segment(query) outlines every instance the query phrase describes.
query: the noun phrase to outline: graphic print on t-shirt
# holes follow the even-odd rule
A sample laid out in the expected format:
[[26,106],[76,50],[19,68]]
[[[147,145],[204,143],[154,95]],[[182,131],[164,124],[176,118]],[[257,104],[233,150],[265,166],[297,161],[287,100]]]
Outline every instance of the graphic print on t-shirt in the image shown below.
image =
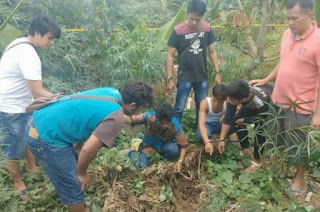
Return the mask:
[[[191,52],[196,55],[197,54],[198,54],[203,51],[203,49],[199,47],[201,47],[201,42],[199,38],[199,37],[204,37],[204,32],[201,32],[198,37],[198,39],[195,40],[192,44],[190,50],[189,48],[189,52]],[[195,38],[194,37],[199,33],[189,33],[191,34],[186,34],[185,37],[186,40],[191,39],[191,40]]]
[[[203,81],[208,79],[207,72],[207,63],[206,58],[207,56],[208,46],[212,44],[215,40],[214,34],[211,27],[208,23],[203,23],[199,29],[193,29],[188,26],[186,22],[183,22],[176,27],[173,31],[171,36],[168,42],[168,46],[176,48],[178,55],[179,61],[178,76],[178,80],[197,82]],[[185,51],[186,49],[186,53],[182,53]]]

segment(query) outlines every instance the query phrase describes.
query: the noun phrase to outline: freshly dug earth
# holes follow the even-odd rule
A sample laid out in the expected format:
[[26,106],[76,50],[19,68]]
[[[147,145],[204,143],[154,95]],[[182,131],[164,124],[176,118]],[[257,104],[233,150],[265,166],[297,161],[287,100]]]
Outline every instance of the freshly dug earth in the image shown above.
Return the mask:
[[[135,193],[129,190],[127,185],[125,184],[136,175],[133,173],[117,174],[116,171],[110,171],[105,180],[112,184],[105,201],[103,211],[107,212],[116,211],[182,211],[187,212],[195,211],[199,208],[198,204],[205,198],[205,191],[208,186],[201,186],[201,173],[203,168],[202,162],[206,156],[203,151],[203,146],[196,147],[192,147],[192,151],[187,154],[182,173],[175,173],[173,168],[174,163],[167,164],[160,162],[145,169],[141,172],[141,176],[145,189],[142,195],[136,197]],[[161,202],[159,198],[160,190],[163,185],[171,187],[176,199],[175,203],[165,202]],[[121,177],[121,181],[116,179]]]
[[[103,209],[104,212],[112,212],[116,211],[125,212],[141,212],[145,211],[160,212],[165,212],[169,211],[176,212],[190,212],[199,211],[201,205],[208,200],[207,190],[210,189],[218,190],[213,184],[207,183],[203,183],[202,176],[205,171],[205,164],[208,159],[214,159],[216,156],[210,156],[204,152],[204,145],[191,145],[186,156],[182,172],[176,174],[173,169],[174,163],[167,163],[159,162],[145,169],[140,173],[133,172],[125,169],[120,172],[114,170],[108,170],[104,178],[105,182],[111,186],[107,193]],[[303,206],[311,206],[314,208],[320,208],[320,184],[315,181],[311,176],[306,176],[306,182],[309,186],[309,195],[305,194],[297,197],[297,201]],[[174,203],[165,201],[161,202],[159,196],[162,186],[170,186],[176,199]],[[144,192],[137,196],[135,192],[131,191],[128,186],[133,179],[140,175],[143,183],[144,181]],[[228,211],[242,211],[243,208],[235,208]],[[282,203],[289,202],[289,198]]]

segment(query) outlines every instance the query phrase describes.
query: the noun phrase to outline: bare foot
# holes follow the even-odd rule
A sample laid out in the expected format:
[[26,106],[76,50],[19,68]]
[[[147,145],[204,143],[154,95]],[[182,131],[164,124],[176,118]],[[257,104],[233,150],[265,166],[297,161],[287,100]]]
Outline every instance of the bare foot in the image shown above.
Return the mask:
[[18,182],[14,182],[14,184],[15,190],[22,191],[26,189],[26,187],[23,181],[16,181]]

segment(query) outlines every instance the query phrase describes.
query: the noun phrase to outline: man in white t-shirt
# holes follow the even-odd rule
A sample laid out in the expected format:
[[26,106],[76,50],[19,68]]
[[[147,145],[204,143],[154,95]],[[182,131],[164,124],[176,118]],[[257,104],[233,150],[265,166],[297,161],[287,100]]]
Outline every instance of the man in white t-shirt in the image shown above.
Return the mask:
[[26,146],[24,138],[24,132],[25,126],[29,117],[25,110],[34,98],[51,95],[51,93],[44,89],[42,83],[41,62],[36,49],[43,49],[48,50],[53,44],[55,39],[61,37],[61,31],[58,25],[49,17],[45,15],[40,15],[31,22],[29,29],[28,36],[14,40],[4,51],[0,61],[0,134],[1,152],[4,157],[8,159],[8,169],[14,183],[15,190],[21,191],[22,198],[26,198],[26,187],[21,178],[20,169],[20,160],[25,154],[27,167],[30,172],[37,172],[34,156]]

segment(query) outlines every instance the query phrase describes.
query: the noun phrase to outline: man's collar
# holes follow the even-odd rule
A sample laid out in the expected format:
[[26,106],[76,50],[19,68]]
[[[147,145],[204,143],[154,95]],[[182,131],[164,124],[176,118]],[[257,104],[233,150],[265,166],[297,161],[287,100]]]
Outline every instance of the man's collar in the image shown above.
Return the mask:
[[291,34],[291,38],[296,41],[307,39],[314,31],[317,27],[317,23],[314,21],[311,22],[312,26],[308,31],[301,36],[299,37],[295,34]]

